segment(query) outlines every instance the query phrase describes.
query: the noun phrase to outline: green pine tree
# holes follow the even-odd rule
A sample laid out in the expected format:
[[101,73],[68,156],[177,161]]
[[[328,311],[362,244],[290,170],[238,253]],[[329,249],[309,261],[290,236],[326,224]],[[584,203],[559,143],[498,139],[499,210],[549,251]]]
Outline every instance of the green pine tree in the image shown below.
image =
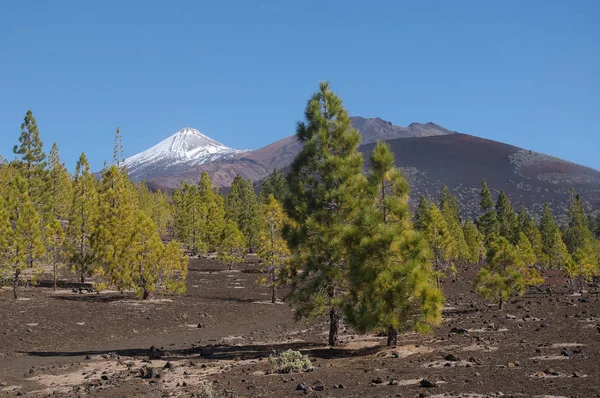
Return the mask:
[[243,233],[246,241],[247,250],[254,251],[256,244],[259,222],[259,214],[258,201],[253,188],[252,183],[248,180],[244,180],[241,176],[237,175],[234,179],[231,186],[230,191],[225,202],[225,208],[228,219],[232,220],[236,222],[239,230]]
[[523,275],[524,281],[527,286],[532,286],[541,285],[544,281],[543,277],[535,267],[538,263],[538,258],[531,243],[524,232],[520,232],[516,246],[515,246],[521,258],[521,274]]
[[556,269],[563,269],[569,266],[572,259],[569,253],[566,245],[563,239],[562,234],[558,228],[556,228],[550,249],[547,259],[549,267]]
[[420,198],[417,208],[414,215],[413,222],[415,230],[423,232],[427,230],[427,223],[430,216],[429,212],[430,212],[431,205],[423,194]]
[[572,255],[587,245],[589,246],[590,242],[594,240],[593,234],[589,227],[588,219],[585,210],[582,198],[572,190],[568,210],[568,225],[564,237],[567,248]]
[[432,254],[432,261],[435,274],[435,278],[438,288],[441,286],[441,280],[445,279],[448,272],[452,272],[453,277],[456,273],[456,268],[452,261],[457,255],[457,248],[451,234],[444,217],[440,210],[433,203],[430,210],[430,217],[428,221],[428,229],[426,233],[430,246]]
[[264,225],[259,236],[257,251],[258,256],[262,261],[261,270],[263,274],[260,280],[261,285],[271,288],[271,303],[276,304],[276,290],[282,283],[280,276],[282,268],[287,265],[290,253],[282,234],[283,227],[288,221],[286,216],[280,204],[272,193],[270,194],[265,203],[261,204],[261,215]]
[[459,209],[456,198],[450,191],[448,187],[444,185],[441,192],[440,199],[440,205],[439,209],[444,217],[446,224],[454,249],[450,254],[451,256],[450,261],[455,262],[459,260],[465,262],[469,260],[469,249],[466,242],[460,218]]
[[[199,192],[199,199],[205,210],[202,216],[201,239],[207,245],[207,250],[212,252],[217,250],[220,243],[220,237],[225,224],[225,207],[223,198],[218,192],[216,187],[214,187],[208,173],[203,172],[198,186]],[[256,200],[254,193],[250,199]],[[253,230],[251,240],[254,235],[257,232]]]
[[245,250],[245,239],[243,235],[239,230],[236,223],[232,220],[227,220],[221,234],[220,245],[218,249],[217,260],[228,265],[230,271],[234,265],[244,262]]
[[274,168],[273,172],[263,179],[262,184],[260,195],[260,201],[264,203],[268,201],[270,195],[273,195],[276,200],[280,203],[283,203],[287,197],[288,193],[288,188],[286,180],[284,173],[281,172]]
[[[102,280],[106,280],[120,290],[127,290],[131,285],[131,275],[129,252],[131,243],[130,238],[135,227],[135,210],[134,193],[128,179],[123,174],[115,164],[103,170],[98,203],[98,216],[90,240],[90,245],[96,267],[94,274]],[[99,288],[105,284],[99,284]]]
[[45,255],[39,215],[30,197],[27,180],[19,174],[16,174],[14,179],[9,183],[10,189],[5,194],[2,214],[3,220],[0,220],[0,230],[4,234],[2,251],[5,259],[3,263],[4,273],[13,276],[13,294],[16,301],[17,297],[17,287],[23,272],[27,267],[33,268],[34,278],[40,271],[38,261]]
[[30,109],[27,112],[21,125],[21,134],[19,138],[19,145],[14,145],[13,152],[21,157],[15,162],[21,171],[21,175],[27,180],[28,194],[42,218],[46,218],[48,210],[47,184],[48,184],[46,172],[46,155],[43,150],[43,144],[40,138],[37,123]]
[[65,264],[65,260],[66,260],[64,248],[65,238],[65,233],[59,221],[55,218],[50,221],[46,226],[45,234],[46,262],[52,266],[53,282],[53,289],[57,290],[57,276],[58,272]]
[[[543,263],[548,266],[552,263],[552,258],[557,234],[561,235],[553,216],[552,211],[548,203],[545,203],[539,228],[542,242],[542,249]],[[563,241],[561,237],[559,241]]]
[[518,218],[517,214],[512,207],[509,199],[505,192],[501,190],[496,204],[496,208],[498,224],[498,229],[499,235],[504,237],[510,242],[514,244],[518,239]]
[[496,212],[494,210],[494,204],[491,193],[485,180],[482,183],[481,193],[480,194],[481,198],[480,205],[483,213],[477,221],[477,226],[480,232],[484,235],[486,244],[489,244],[494,237],[499,233],[499,225]]
[[371,170],[369,174],[365,200],[358,202],[360,207],[354,224],[345,237],[349,254],[349,267],[350,293],[346,301],[345,313],[348,320],[361,332],[381,329],[387,331],[387,346],[396,346],[398,332],[411,330],[426,331],[432,326],[440,322],[443,299],[441,292],[435,285],[433,272],[430,265],[427,243],[422,234],[416,233],[412,227],[408,210],[408,199],[409,187],[403,175],[394,165],[394,156],[387,144],[378,143],[371,156]]
[[572,257],[572,260],[567,262],[564,267],[564,269],[568,276],[574,288],[580,291],[584,290],[585,284],[597,276],[600,269],[598,254],[600,248],[598,242],[594,240],[585,240],[582,246],[578,247]]
[[526,287],[525,279],[521,272],[524,266],[522,257],[518,250],[504,237],[496,237],[490,244],[487,255],[487,265],[479,271],[474,281],[474,286],[476,290],[483,298],[488,299],[496,303],[501,311],[505,302],[514,294],[524,295]]
[[49,169],[48,174],[49,190],[48,194],[50,211],[50,219],[67,220],[72,202],[73,190],[73,184],[69,173],[63,163],[61,162],[57,145],[54,143],[50,152],[49,159]]
[[484,238],[477,228],[474,222],[470,220],[466,220],[463,224],[463,232],[465,237],[465,241],[468,249],[468,262],[472,264],[480,263],[484,259],[485,255],[485,251]]
[[357,149],[361,139],[359,132],[352,128],[348,114],[342,104],[342,100],[331,91],[328,83],[321,83],[318,91],[308,101],[305,112],[305,121],[298,123],[296,135],[304,147],[293,161],[288,177],[290,196],[286,203],[286,211],[294,224],[288,227],[287,236],[292,253],[292,281],[289,301],[296,305],[296,317],[308,317],[329,313],[329,344],[333,346],[337,344],[341,308],[348,290],[347,255],[343,241],[345,225],[352,221],[355,210],[352,186],[357,179],[362,178],[363,159]]
[[67,242],[67,250],[73,272],[79,272],[81,284],[85,282],[85,277],[91,275],[93,263],[90,250],[90,237],[96,223],[98,212],[97,213],[98,202],[97,185],[94,177],[90,172],[90,168],[86,156],[82,153],[77,163],[73,186],[73,197],[69,215],[69,221],[66,238]]
[[119,280],[117,284],[124,289],[134,289],[138,297],[147,300],[153,293],[163,290],[170,293],[181,293],[185,291],[185,279],[187,272],[187,261],[178,248],[166,248],[161,239],[156,226],[152,219],[144,211],[136,210],[134,217],[134,226],[131,230],[127,245],[124,250],[124,255],[127,261],[124,265],[126,269],[117,276]]
[[203,227],[207,212],[206,207],[201,201],[198,187],[184,182],[180,190],[175,191],[173,197],[175,208],[175,235],[181,242],[185,243],[190,251],[194,254],[206,252],[208,248],[206,243],[203,239]]

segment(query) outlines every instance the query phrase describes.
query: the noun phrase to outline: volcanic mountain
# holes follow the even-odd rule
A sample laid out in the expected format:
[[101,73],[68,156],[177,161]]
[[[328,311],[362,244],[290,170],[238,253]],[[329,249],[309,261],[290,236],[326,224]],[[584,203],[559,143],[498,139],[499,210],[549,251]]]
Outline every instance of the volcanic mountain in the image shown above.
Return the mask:
[[[260,180],[275,168],[282,169],[289,165],[302,146],[293,135],[253,151],[243,151],[229,148],[207,137],[192,129],[184,129],[151,148],[126,160],[126,164],[131,178],[137,181],[145,179],[155,188],[173,189],[179,186],[182,180],[195,183],[199,180],[201,172],[207,171],[216,185],[223,187],[229,186],[234,177],[238,174],[247,179]],[[406,127],[396,126],[379,118],[351,117],[352,125],[362,133],[362,145],[391,139],[421,137],[443,136],[456,133],[433,123],[413,123]],[[185,152],[179,148],[195,148]],[[211,157],[206,156],[206,152],[211,152]],[[198,135],[203,137],[201,141],[197,139]],[[197,158],[195,154],[203,154]]]
[[245,151],[230,148],[202,134],[196,129],[186,127],[150,148],[125,160],[125,164],[132,179],[136,181],[147,180],[160,176],[170,175],[180,172],[186,171],[195,166],[226,159],[230,159]]
[[[400,127],[379,118],[351,117],[352,123],[362,134],[361,150],[368,166],[369,154],[377,141],[387,141],[396,157],[396,165],[402,169],[411,186],[411,205],[415,205],[421,193],[431,198],[437,198],[443,185],[448,185],[457,196],[464,215],[475,216],[479,210],[479,195],[480,183],[485,179],[496,193],[503,189],[509,196],[515,207],[524,205],[535,214],[540,214],[544,202],[550,203],[558,216],[564,215],[571,188],[582,194],[588,210],[600,209],[600,172],[565,160],[502,143],[452,131],[433,123],[413,123],[406,127]],[[184,129],[148,150],[126,160],[130,176],[136,180],[146,179],[152,188],[172,190],[180,185],[181,181],[197,183],[202,172],[208,172],[215,184],[221,187],[228,187],[236,175],[259,182],[275,168],[285,170],[302,147],[293,135],[256,150],[245,151],[229,148],[191,129]]]

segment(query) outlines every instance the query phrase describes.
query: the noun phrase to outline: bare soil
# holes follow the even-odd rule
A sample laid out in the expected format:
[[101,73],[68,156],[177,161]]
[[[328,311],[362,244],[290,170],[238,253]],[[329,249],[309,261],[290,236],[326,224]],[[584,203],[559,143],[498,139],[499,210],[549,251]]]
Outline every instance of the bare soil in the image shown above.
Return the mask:
[[[398,348],[385,348],[385,336],[353,334],[352,330],[343,328],[342,345],[334,350],[326,346],[328,324],[323,320],[296,322],[289,307],[283,303],[271,304],[269,290],[257,286],[254,265],[248,264],[231,271],[210,259],[193,259],[190,264],[187,294],[180,297],[160,297],[144,302],[119,292],[87,293],[73,292],[70,284],[55,292],[49,287],[20,287],[21,300],[14,301],[10,289],[0,289],[0,396],[121,397],[196,397],[205,384],[210,385],[214,397],[386,397],[492,397],[499,396],[530,397],[600,397],[600,296],[597,287],[590,287],[587,292],[573,294],[563,278],[554,274],[543,287],[531,289],[525,296],[512,300],[502,312],[478,300],[470,289],[473,270],[461,269],[459,281],[444,284],[447,301],[442,325],[430,335],[407,334],[400,336]],[[289,348],[300,350],[312,360],[314,371],[292,374],[272,374],[268,359],[270,354]],[[435,387],[421,387],[422,379],[430,381]],[[152,360],[150,346],[156,347]],[[153,378],[141,378],[142,372]]]

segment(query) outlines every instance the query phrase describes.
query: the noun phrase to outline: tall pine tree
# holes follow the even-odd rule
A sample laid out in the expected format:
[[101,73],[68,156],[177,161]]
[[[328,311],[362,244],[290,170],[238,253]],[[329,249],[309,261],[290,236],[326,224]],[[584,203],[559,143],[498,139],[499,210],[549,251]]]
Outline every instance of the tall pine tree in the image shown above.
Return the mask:
[[251,251],[255,249],[258,231],[259,231],[259,214],[258,201],[253,188],[252,184],[249,180],[245,180],[238,174],[233,181],[229,193],[225,202],[225,206],[227,218],[236,222],[239,229],[245,237],[247,249]]
[[494,210],[494,204],[491,193],[485,180],[481,183],[481,192],[480,194],[481,198],[480,205],[483,213],[477,221],[477,226],[480,232],[484,235],[485,239],[486,245],[490,243],[494,236],[498,234],[499,230],[499,225],[496,213]]
[[288,177],[290,196],[286,203],[287,212],[294,224],[288,228],[288,242],[293,251],[292,262],[292,280],[290,302],[296,305],[296,317],[306,317],[328,313],[330,322],[329,341],[330,346],[337,345],[342,304],[348,290],[347,255],[343,241],[345,225],[352,221],[354,211],[352,185],[362,174],[363,159],[357,149],[361,139],[359,132],[352,128],[349,116],[342,104],[342,100],[331,91],[328,83],[321,83],[318,91],[309,99],[305,112],[305,121],[298,123],[296,134],[298,140],[304,144],[302,150],[293,161]]
[[81,283],[85,283],[85,277],[91,274],[93,263],[90,250],[90,237],[96,224],[97,216],[98,197],[96,183],[94,176],[90,172],[90,168],[86,156],[82,153],[77,163],[76,168],[73,185],[73,197],[69,215],[69,222],[67,230],[67,249],[73,271],[79,273]]
[[281,282],[280,277],[281,271],[287,264],[290,253],[282,234],[283,227],[288,220],[280,204],[275,198],[273,194],[270,194],[265,203],[261,205],[261,216],[264,224],[259,236],[257,253],[258,257],[262,259],[262,264],[261,268],[263,275],[260,280],[262,285],[269,287],[271,290],[271,303],[276,304],[276,289],[280,286]]
[[496,208],[497,215],[499,236],[505,237],[511,243],[515,244],[518,239],[518,217],[512,206],[508,197],[503,190],[501,191],[497,199]]
[[394,165],[394,156],[387,144],[378,143],[371,156],[371,169],[368,180],[366,200],[358,202],[360,207],[355,221],[345,239],[348,245],[350,291],[345,312],[348,320],[362,332],[373,330],[387,330],[387,346],[396,346],[398,331],[425,331],[440,321],[443,298],[440,290],[436,287],[428,256],[427,243],[423,236],[413,230],[408,210],[408,199],[409,187],[403,175]]
[[50,152],[49,159],[49,170],[48,174],[49,190],[48,194],[50,210],[50,219],[67,220],[69,215],[70,207],[72,203],[73,188],[71,178],[65,166],[61,161],[56,143],[54,143]]

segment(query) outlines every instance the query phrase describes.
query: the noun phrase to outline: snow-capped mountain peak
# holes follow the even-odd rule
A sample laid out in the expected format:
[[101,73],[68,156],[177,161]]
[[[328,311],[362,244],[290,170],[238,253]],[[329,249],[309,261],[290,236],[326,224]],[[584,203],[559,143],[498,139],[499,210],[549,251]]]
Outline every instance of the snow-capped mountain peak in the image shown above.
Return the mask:
[[224,145],[199,132],[196,128],[185,127],[166,139],[148,149],[125,160],[129,175],[133,180],[141,180],[149,176],[169,174],[188,170],[194,166],[226,158],[230,158],[246,151],[231,148]]

